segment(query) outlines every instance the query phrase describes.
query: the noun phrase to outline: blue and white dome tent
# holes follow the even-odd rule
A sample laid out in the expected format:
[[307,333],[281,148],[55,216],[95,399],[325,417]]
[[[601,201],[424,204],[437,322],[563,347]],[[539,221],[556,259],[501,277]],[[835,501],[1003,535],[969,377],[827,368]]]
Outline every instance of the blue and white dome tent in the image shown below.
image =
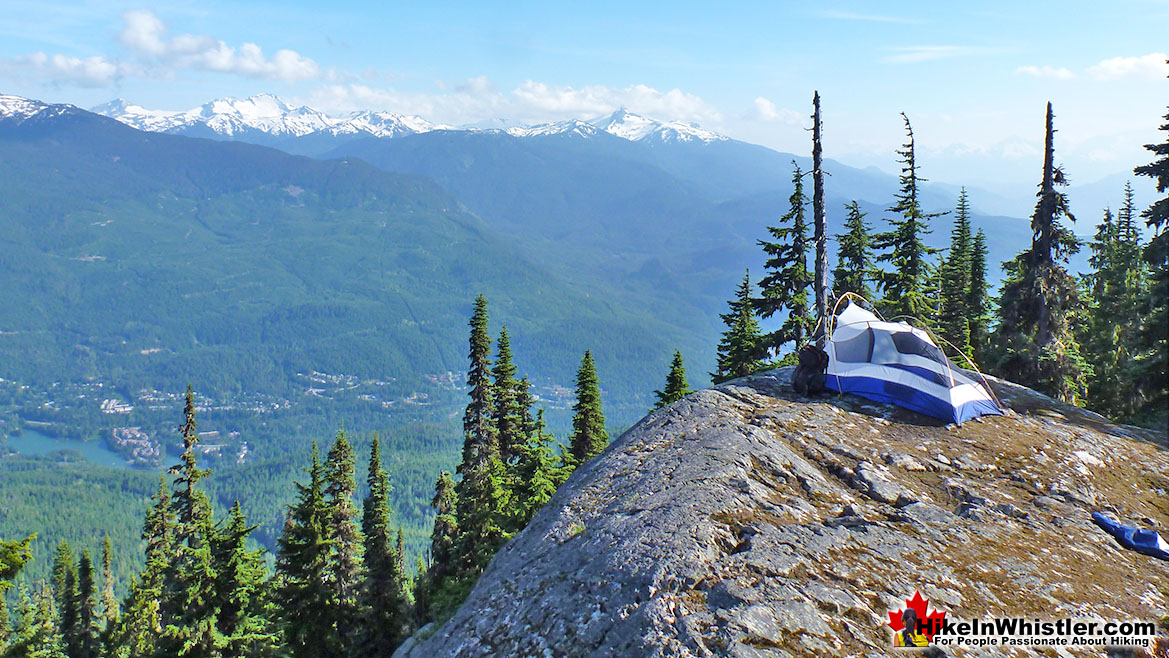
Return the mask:
[[[848,305],[835,318],[825,350],[830,358],[824,386],[841,393],[853,393],[875,401],[891,403],[931,416],[959,424],[982,415],[1003,415],[1000,406],[985,382],[977,382],[952,364],[927,331],[902,322],[888,322],[849,300]],[[847,293],[840,301],[857,296]]]

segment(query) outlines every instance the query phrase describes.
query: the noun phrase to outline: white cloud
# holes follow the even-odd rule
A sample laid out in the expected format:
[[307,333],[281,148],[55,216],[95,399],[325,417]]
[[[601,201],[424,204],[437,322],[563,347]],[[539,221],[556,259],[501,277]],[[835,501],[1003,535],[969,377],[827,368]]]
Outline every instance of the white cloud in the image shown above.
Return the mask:
[[278,50],[270,57],[265,56],[260,46],[253,43],[245,43],[236,48],[210,36],[183,34],[168,38],[168,29],[161,19],[147,9],[123,13],[123,28],[119,36],[122,43],[141,56],[154,59],[163,64],[179,69],[191,69],[234,74],[246,77],[278,80],[292,82],[321,78],[322,71],[314,61],[291,50]]
[[1062,67],[1040,66],[1028,65],[1018,67],[1015,73],[1041,78],[1047,78],[1061,80],[1069,80],[1077,77],[1071,70]]
[[757,97],[753,103],[752,110],[743,117],[749,120],[772,122],[781,122],[793,125],[804,125],[805,117],[798,112],[785,108],[778,108],[775,103],[763,97]]
[[1169,65],[1166,61],[1169,57],[1166,53],[1156,52],[1141,56],[1117,57],[1106,59],[1087,69],[1088,74],[1098,80],[1111,80],[1125,78],[1164,79],[1169,75]]
[[59,85],[70,85],[84,87],[105,87],[112,84],[125,74],[126,68],[124,64],[98,56],[80,58],[58,54],[48,55],[42,52],[32,54],[0,59],[0,72],[12,78],[27,79]]
[[849,20],[871,22],[906,24],[919,24],[924,22],[920,19],[897,16],[868,14],[840,11],[827,11],[820,15],[825,18],[843,20]]
[[915,46],[891,48],[896,54],[887,56],[882,60],[888,63],[916,63],[954,57],[998,53],[997,49],[969,46],[941,45],[931,45],[927,46]]
[[519,104],[551,115],[580,116],[604,114],[625,107],[636,113],[644,113],[652,116],[684,121],[717,120],[721,118],[719,112],[695,95],[684,92],[677,88],[664,92],[642,84],[619,88],[596,85],[578,88],[526,81],[511,93],[511,97]]
[[675,89],[663,91],[642,84],[625,87],[555,85],[528,80],[508,92],[500,92],[486,76],[479,76],[455,85],[440,84],[438,93],[403,92],[392,88],[377,88],[360,84],[331,84],[314,89],[307,100],[308,105],[328,111],[346,111],[358,109],[381,109],[408,114],[418,114],[434,121],[459,125],[488,121],[507,123],[528,123],[597,116],[610,113],[622,107],[660,119],[694,122],[719,122],[723,117],[718,111],[698,96]]

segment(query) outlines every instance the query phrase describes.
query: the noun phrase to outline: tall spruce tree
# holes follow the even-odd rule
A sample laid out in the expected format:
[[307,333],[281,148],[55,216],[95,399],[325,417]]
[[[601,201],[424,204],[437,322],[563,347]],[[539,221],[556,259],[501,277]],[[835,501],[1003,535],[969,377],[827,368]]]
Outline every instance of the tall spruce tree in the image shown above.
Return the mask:
[[656,401],[654,409],[658,409],[681,399],[691,392],[686,379],[682,356],[679,350],[676,350],[666,380],[666,384],[662,390],[655,390]]
[[231,509],[225,526],[216,541],[215,551],[216,569],[216,595],[219,612],[217,620],[219,633],[223,638],[222,657],[227,658],[249,658],[270,655],[278,645],[278,635],[266,609],[267,595],[266,569],[262,550],[250,550],[247,545],[247,539],[256,526],[249,525],[238,500]]
[[210,499],[200,486],[200,482],[210,474],[210,470],[199,468],[196,449],[199,441],[194,395],[189,385],[185,395],[184,422],[180,430],[184,447],[179,464],[169,470],[175,478],[171,501],[175,516],[173,558],[165,575],[167,584],[162,601],[163,631],[159,640],[159,650],[170,655],[197,658],[218,656],[224,641],[217,628],[215,600],[215,567],[212,552],[215,529]]
[[54,592],[59,612],[59,623],[66,653],[71,658],[77,658],[80,654],[80,641],[81,631],[79,601],[79,576],[76,562],[73,562],[73,555],[71,551],[69,555],[70,565],[64,573],[63,583],[60,590]]
[[76,614],[72,607],[75,600],[75,592],[77,580],[76,565],[73,550],[66,541],[62,540],[57,546],[54,554],[51,577],[52,591],[57,618],[61,626],[61,630],[64,635],[72,634],[76,623]]
[[845,206],[846,216],[844,222],[845,232],[836,236],[838,260],[833,273],[832,290],[838,298],[846,292],[851,292],[871,301],[873,294],[867,283],[873,278],[874,270],[872,259],[871,234],[872,228],[863,218],[867,215],[860,210],[858,203],[854,200]]
[[491,362],[490,358],[491,340],[488,330],[488,319],[487,300],[480,294],[475,301],[473,313],[470,322],[468,387],[470,400],[464,412],[464,441],[461,461],[457,472],[466,479],[469,470],[481,468],[493,457],[498,458],[499,452],[496,431],[492,421],[494,410],[494,388],[491,379]]
[[325,477],[326,539],[328,543],[326,575],[326,584],[329,590],[328,601],[337,635],[339,655],[350,656],[361,639],[357,636],[354,622],[358,617],[358,598],[361,582],[362,560],[362,541],[354,497],[356,492],[355,454],[342,428],[337,434],[327,456],[325,467]]
[[382,465],[379,437],[375,436],[372,444],[367,481],[369,492],[363,504],[362,532],[364,539],[365,578],[362,585],[360,606],[363,631],[357,654],[361,657],[378,658],[389,656],[408,634],[410,626],[410,613],[405,591],[405,577],[396,548],[391,543],[391,529],[390,486],[388,476]]
[[102,621],[103,632],[108,634],[115,628],[120,614],[119,607],[114,588],[114,579],[112,567],[112,544],[107,533],[103,539],[102,556],[102,574],[101,605],[100,614]]
[[163,629],[162,608],[166,575],[173,557],[174,523],[170,495],[165,476],[162,476],[152,504],[146,515],[141,538],[146,542],[145,557],[145,566],[139,578],[132,583],[125,604],[124,612],[113,636],[113,642],[119,649],[119,655],[128,658],[145,658],[156,655],[156,648]]
[[976,362],[985,363],[989,357],[990,311],[988,297],[987,264],[988,247],[984,231],[980,228],[971,241],[969,292],[966,304],[968,315],[971,351]]
[[970,310],[968,306],[971,290],[971,260],[973,244],[968,196],[964,186],[960,192],[956,210],[949,251],[941,267],[941,284],[940,309],[938,326],[943,337],[966,356],[973,356],[970,337]]
[[468,383],[470,400],[464,413],[464,439],[462,459],[457,470],[463,477],[456,485],[458,526],[459,530],[458,557],[454,572],[463,582],[467,590],[507,537],[504,527],[505,472],[500,453],[497,429],[493,421],[495,406],[495,388],[491,379],[490,338],[488,331],[487,300],[480,294],[476,300],[470,325]]
[[1133,372],[1137,378],[1141,404],[1134,419],[1149,426],[1164,427],[1169,424],[1169,364],[1169,227],[1169,165],[1169,111],[1159,129],[1167,135],[1162,142],[1144,146],[1155,156],[1152,163],[1135,168],[1134,173],[1152,178],[1161,197],[1141,213],[1147,224],[1155,233],[1143,249],[1143,258],[1150,272],[1144,322],[1140,330]]
[[312,446],[308,485],[297,483],[298,499],[289,509],[283,533],[280,538],[276,565],[277,583],[277,599],[282,614],[286,647],[292,658],[329,658],[336,656],[340,641],[333,623],[335,617],[329,608],[331,591],[328,581],[330,543],[327,534],[328,510],[324,494],[324,467],[321,462],[315,440]]
[[87,548],[83,550],[77,567],[78,581],[73,605],[77,612],[77,624],[76,629],[68,644],[68,653],[71,658],[98,658],[102,655],[100,620],[98,605],[95,569]]
[[573,408],[573,432],[570,439],[571,454],[574,465],[578,466],[586,462],[605,448],[609,442],[602,405],[599,382],[594,361],[590,351],[586,350],[577,373],[576,384],[576,401]]
[[516,458],[526,438],[523,434],[523,411],[519,398],[519,382],[516,378],[517,369],[514,363],[507,329],[505,325],[501,330],[497,344],[497,355],[492,369],[494,401],[493,410],[493,421],[499,446],[500,458],[506,465]]
[[726,327],[717,349],[717,371],[711,374],[714,384],[751,374],[763,367],[763,361],[767,353],[767,348],[762,338],[752,302],[752,295],[749,270],[737,290],[736,297],[728,302],[729,312],[720,316]]
[[1033,246],[1003,265],[1006,272],[999,303],[999,321],[994,342],[999,353],[998,372],[1009,373],[1015,380],[1066,402],[1079,403],[1085,393],[1091,367],[1084,358],[1073,330],[1075,318],[1081,307],[1078,284],[1063,266],[1079,246],[1075,236],[1058,221],[1064,216],[1073,221],[1065,195],[1055,188],[1067,184],[1063,170],[1054,164],[1052,107],[1049,102],[1047,108],[1044,164],[1036,208],[1032,218]]
[[935,320],[931,311],[931,297],[928,292],[928,279],[930,272],[929,256],[934,252],[925,245],[923,236],[930,233],[929,220],[943,213],[924,213],[918,197],[918,184],[927,180],[918,175],[913,129],[907,116],[902,113],[908,140],[897,152],[902,168],[900,176],[900,190],[893,205],[888,210],[896,215],[889,219],[891,230],[874,236],[873,247],[878,250],[888,250],[877,256],[876,261],[890,263],[892,270],[879,272],[877,282],[884,297],[879,305],[886,317],[908,316],[932,324]]
[[457,559],[456,551],[459,532],[457,514],[457,498],[456,485],[449,472],[443,471],[436,481],[435,494],[430,504],[436,512],[431,535],[430,560],[424,573],[420,573],[415,586],[415,605],[418,624],[423,625],[440,618],[447,612],[449,604],[444,595],[444,587],[454,578]]
[[815,324],[814,314],[810,304],[809,293],[814,279],[808,270],[808,253],[812,246],[809,242],[806,216],[807,198],[803,191],[803,172],[793,159],[793,189],[788,212],[779,219],[779,226],[766,227],[774,241],[759,240],[758,243],[769,257],[765,264],[765,275],[759,284],[761,296],[754,300],[755,309],[762,318],[769,318],[786,310],[787,317],[779,329],[769,334],[765,339],[766,347],[777,356],[784,345],[792,343],[792,354],[806,341]]

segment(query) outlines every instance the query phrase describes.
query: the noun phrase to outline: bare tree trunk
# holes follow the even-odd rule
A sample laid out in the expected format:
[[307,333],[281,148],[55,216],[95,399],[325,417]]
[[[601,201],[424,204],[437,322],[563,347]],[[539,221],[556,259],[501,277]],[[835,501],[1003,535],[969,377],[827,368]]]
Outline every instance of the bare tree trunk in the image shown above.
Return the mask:
[[[1053,117],[1052,104],[1047,102],[1044,168],[1039,202],[1033,224],[1033,250],[1034,264],[1038,279],[1042,280],[1045,287],[1052,268],[1053,229],[1056,203],[1054,185],[1053,142]],[[1046,294],[1036,294],[1037,307],[1036,312],[1037,320],[1036,343],[1041,347],[1047,345],[1052,339],[1050,324],[1051,320],[1051,312]]]
[[814,186],[813,197],[815,256],[815,292],[816,314],[819,327],[816,344],[823,349],[827,341],[828,290],[827,277],[827,232],[824,199],[824,192],[822,162],[820,97],[816,90],[813,101],[814,108],[813,121],[813,180]]

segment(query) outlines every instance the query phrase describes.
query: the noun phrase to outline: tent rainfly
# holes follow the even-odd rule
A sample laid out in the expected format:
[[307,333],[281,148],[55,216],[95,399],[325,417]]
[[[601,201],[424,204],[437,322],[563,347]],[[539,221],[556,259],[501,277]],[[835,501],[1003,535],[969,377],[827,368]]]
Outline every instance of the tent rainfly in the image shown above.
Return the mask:
[[852,393],[877,401],[895,404],[931,416],[960,424],[975,417],[988,414],[1002,415],[1001,409],[984,386],[953,366],[927,333],[904,322],[887,322],[851,302],[837,317],[834,329],[826,347],[829,359],[825,382],[826,388],[843,393]]

